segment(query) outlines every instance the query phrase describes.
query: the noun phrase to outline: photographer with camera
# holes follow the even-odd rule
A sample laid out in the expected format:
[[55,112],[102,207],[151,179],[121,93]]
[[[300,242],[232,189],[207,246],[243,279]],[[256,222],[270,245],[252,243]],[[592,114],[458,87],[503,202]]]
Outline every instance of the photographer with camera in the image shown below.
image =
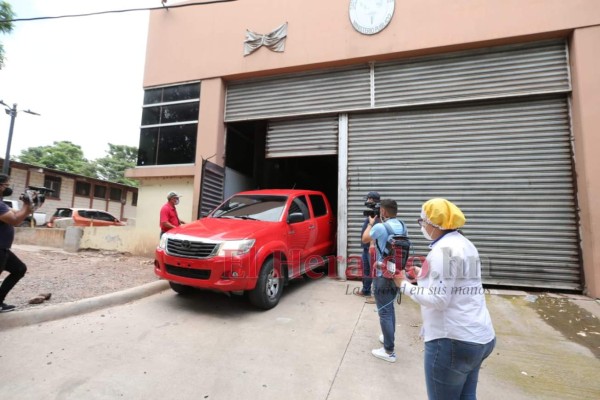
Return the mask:
[[389,238],[395,235],[407,236],[407,229],[405,224],[397,218],[397,202],[391,199],[383,199],[380,204],[380,216],[382,223],[375,224],[376,216],[369,216],[369,224],[362,237],[362,243],[368,243],[375,241],[376,252],[375,275],[373,279],[374,293],[382,334],[379,338],[384,347],[372,350],[373,356],[389,362],[396,362],[394,347],[395,325],[396,327],[394,304],[399,288],[394,283],[393,277],[396,272],[395,265],[384,260],[388,256],[386,252],[387,242]]
[[[28,199],[23,198],[23,208],[17,211],[12,210],[4,202],[0,202],[0,274],[5,270],[9,273],[0,286],[0,312],[8,312],[14,310],[15,306],[4,303],[5,298],[10,291],[26,273],[27,269],[26,265],[10,250],[14,239],[14,226],[20,225],[27,216],[33,212],[32,206]],[[0,174],[0,190],[3,197],[12,195],[12,190],[10,187],[10,177],[4,174]]]
[[[369,243],[361,243],[362,247],[362,288],[359,292],[355,292],[355,295],[365,298],[365,302],[371,304],[375,303],[371,292],[373,272],[372,267],[375,260],[375,243],[373,241]],[[369,210],[362,212],[365,217],[361,231],[361,240],[362,242],[362,237],[369,224],[369,216],[376,216],[375,223],[379,223],[380,196],[378,192],[374,191],[369,191],[366,197],[365,206],[369,208]]]

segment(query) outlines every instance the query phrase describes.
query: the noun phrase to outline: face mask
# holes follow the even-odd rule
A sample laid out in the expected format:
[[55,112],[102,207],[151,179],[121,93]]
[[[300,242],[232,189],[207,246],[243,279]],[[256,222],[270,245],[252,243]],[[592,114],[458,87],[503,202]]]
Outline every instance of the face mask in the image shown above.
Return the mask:
[[2,195],[3,197],[10,196],[13,192],[12,188],[8,187],[7,187],[3,190]]
[[433,239],[427,231],[425,227],[426,226],[421,226],[421,231],[423,235],[427,240],[432,241]]

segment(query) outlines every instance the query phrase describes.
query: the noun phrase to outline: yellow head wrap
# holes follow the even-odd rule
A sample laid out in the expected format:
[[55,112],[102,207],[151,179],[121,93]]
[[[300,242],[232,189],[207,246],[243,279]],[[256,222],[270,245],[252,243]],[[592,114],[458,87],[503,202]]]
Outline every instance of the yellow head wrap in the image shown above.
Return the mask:
[[459,208],[451,202],[442,198],[435,198],[429,200],[423,204],[421,215],[427,222],[443,230],[456,229],[460,228],[465,224],[466,220],[465,216]]

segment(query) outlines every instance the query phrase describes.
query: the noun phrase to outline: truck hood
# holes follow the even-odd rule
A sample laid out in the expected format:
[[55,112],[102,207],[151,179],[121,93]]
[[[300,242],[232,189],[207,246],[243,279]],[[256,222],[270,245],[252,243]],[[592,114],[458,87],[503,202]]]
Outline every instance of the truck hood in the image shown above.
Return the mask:
[[217,241],[230,240],[238,240],[248,238],[255,238],[265,229],[272,229],[275,224],[280,224],[280,222],[270,222],[250,220],[223,218],[203,218],[180,227],[169,230],[167,234],[178,234]]

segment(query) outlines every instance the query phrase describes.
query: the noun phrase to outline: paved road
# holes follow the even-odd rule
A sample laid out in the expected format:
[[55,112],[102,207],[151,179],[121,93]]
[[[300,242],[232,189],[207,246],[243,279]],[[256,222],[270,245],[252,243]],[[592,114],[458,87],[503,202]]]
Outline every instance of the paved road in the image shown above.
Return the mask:
[[[288,287],[281,302],[275,309],[265,312],[256,311],[244,301],[209,292],[201,292],[187,299],[166,291],[134,302],[64,319],[0,331],[0,399],[218,399],[319,399],[338,400],[398,398],[409,399],[426,399],[422,366],[422,344],[419,340],[420,318],[417,306],[407,299],[396,309],[398,327],[396,339],[399,361],[393,365],[371,357],[370,350],[378,345],[378,320],[374,305],[365,304],[350,292],[360,283],[322,279],[294,282]],[[491,296],[487,299],[498,334],[498,346],[481,371],[479,393],[480,399],[600,399],[600,360],[587,348],[568,339],[545,322],[544,317],[521,296]]]

